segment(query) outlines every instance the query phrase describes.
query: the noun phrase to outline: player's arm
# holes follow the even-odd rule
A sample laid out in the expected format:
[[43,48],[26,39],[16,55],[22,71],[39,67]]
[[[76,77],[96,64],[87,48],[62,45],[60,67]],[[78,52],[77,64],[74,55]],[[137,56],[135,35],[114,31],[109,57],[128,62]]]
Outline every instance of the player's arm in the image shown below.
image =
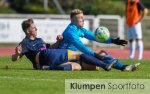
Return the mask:
[[76,47],[77,49],[86,54],[92,55],[93,56],[101,60],[105,60],[108,58],[103,58],[103,56],[102,56],[97,53],[93,51],[82,43],[83,42],[79,39],[78,35],[77,37],[75,33],[74,35],[73,31],[72,33],[67,33],[69,42],[73,43]]
[[16,61],[21,57],[22,47],[20,43],[15,49],[15,52],[12,56],[12,61]]
[[140,12],[142,12],[141,14],[141,18],[140,22],[148,13],[148,9],[146,8],[145,7],[143,11]]
[[106,58],[93,51],[82,43],[82,41],[78,38],[74,36],[72,36],[74,37],[70,36],[69,41],[73,43],[80,51],[86,54],[92,55],[93,56],[99,59],[100,60],[105,60],[109,58]]
[[83,28],[81,29],[84,34],[84,37],[87,39],[94,41],[96,41],[95,36],[93,32],[85,29]]
[[[107,38],[109,39],[104,42],[105,43],[109,43],[107,44],[112,43],[113,43],[117,45],[125,46],[127,43],[127,41],[119,38],[113,38],[115,39],[111,38]],[[88,39],[96,41],[94,33],[90,31],[86,30],[84,30],[84,34],[85,36],[84,37]]]
[[53,48],[58,48],[59,47],[59,43],[62,41],[63,37],[62,35],[58,35],[56,39],[57,40],[56,43],[55,43],[50,47]]
[[60,41],[64,38],[63,37],[62,35],[57,35],[56,39],[57,41],[53,44],[51,45],[50,43],[46,43],[43,39],[41,39],[42,43],[44,43],[46,46],[46,48],[58,48],[59,46]]
[[140,22],[148,13],[148,9],[144,7],[144,6],[140,1],[138,4],[138,9],[141,15]]

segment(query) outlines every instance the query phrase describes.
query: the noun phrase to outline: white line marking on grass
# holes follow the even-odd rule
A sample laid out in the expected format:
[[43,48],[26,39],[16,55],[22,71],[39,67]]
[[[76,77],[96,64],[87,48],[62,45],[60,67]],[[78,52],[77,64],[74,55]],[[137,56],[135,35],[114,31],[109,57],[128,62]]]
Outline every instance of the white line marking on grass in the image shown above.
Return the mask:
[[17,77],[5,76],[0,76],[0,79],[10,79],[21,80],[25,80],[38,81],[51,81],[55,82],[59,80],[49,79],[37,78],[23,78]]

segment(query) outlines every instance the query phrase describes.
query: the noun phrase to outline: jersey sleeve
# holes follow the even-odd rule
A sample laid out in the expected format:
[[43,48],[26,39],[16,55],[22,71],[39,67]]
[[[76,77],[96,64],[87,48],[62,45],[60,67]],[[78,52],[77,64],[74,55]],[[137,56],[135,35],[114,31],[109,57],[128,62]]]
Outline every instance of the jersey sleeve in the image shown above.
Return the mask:
[[26,44],[27,43],[24,39],[23,41],[18,44],[21,45],[22,49],[20,56],[22,57],[23,55],[29,51]]
[[73,31],[72,33],[68,33],[68,37],[69,43],[70,41],[73,45],[74,43],[74,47],[75,45],[78,49],[79,50],[84,53],[91,55],[95,56],[94,55],[94,51],[93,51],[83,44],[79,37],[80,36],[77,36]]
[[81,29],[84,34],[84,37],[90,40],[96,41],[95,36],[93,32],[85,29],[83,28]]

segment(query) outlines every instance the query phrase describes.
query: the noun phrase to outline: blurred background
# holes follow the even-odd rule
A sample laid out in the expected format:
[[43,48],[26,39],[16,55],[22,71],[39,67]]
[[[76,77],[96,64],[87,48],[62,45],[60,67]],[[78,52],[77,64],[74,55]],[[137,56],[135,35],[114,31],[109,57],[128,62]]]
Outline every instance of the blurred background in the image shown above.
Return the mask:
[[[125,0],[0,0],[0,47],[10,46],[15,45],[21,41],[24,37],[25,36],[21,28],[21,22],[25,19],[29,18],[33,18],[34,19],[38,29],[38,36],[43,38],[46,42],[48,42],[52,43],[56,41],[56,38],[57,34],[61,34],[70,22],[69,15],[72,9],[77,8],[79,8],[83,10],[85,15],[85,28],[89,29],[93,31],[99,26],[106,26],[110,30],[111,36],[113,38],[118,36],[123,39],[127,39],[125,20],[124,21],[125,11]],[[145,49],[150,49],[150,18],[150,1],[148,0],[139,0],[149,9],[149,13],[147,17],[142,21],[142,25],[144,45]],[[83,42],[91,47],[103,46],[106,47],[117,47],[114,45],[108,45],[98,44],[94,42],[91,42],[87,40],[83,40]],[[128,48],[129,46],[125,47]]]

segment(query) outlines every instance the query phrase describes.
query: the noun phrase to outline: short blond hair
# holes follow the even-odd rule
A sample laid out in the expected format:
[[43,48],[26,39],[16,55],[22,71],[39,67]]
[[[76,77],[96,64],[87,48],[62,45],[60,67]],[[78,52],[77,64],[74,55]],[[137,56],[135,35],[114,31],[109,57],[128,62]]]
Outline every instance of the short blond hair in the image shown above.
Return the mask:
[[75,9],[71,11],[70,18],[71,18],[78,14],[83,14],[83,11],[79,9]]

